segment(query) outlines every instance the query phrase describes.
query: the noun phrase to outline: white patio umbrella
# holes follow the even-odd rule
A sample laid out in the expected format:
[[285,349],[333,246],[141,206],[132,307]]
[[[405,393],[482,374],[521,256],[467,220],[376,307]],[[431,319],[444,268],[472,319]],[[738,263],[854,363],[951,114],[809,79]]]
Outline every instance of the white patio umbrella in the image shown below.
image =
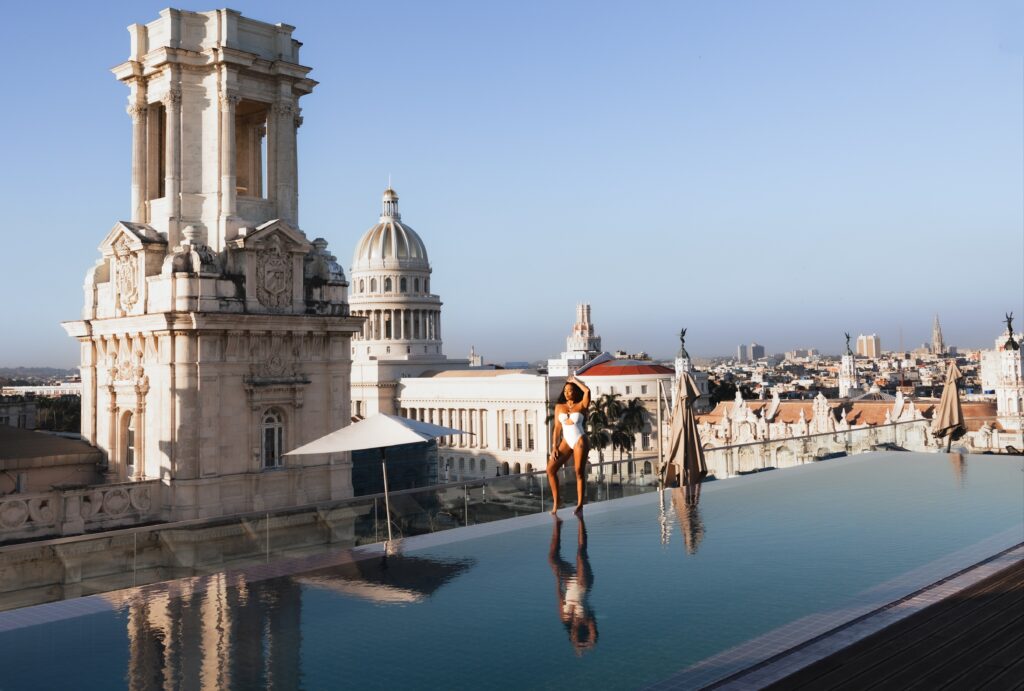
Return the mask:
[[472,434],[458,429],[440,426],[397,416],[384,414],[375,414],[365,419],[339,429],[289,452],[284,455],[302,455],[325,454],[376,448],[380,448],[385,495],[389,543],[391,539],[390,508],[388,492],[385,449],[391,446],[427,442],[441,436]]

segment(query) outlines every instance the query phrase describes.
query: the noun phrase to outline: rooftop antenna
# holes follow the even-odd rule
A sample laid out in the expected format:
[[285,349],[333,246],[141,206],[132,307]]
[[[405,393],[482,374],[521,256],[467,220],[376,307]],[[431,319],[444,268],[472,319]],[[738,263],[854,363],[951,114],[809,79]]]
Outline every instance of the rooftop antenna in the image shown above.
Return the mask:
[[388,188],[391,189],[392,185],[391,179],[391,175],[389,172],[388,177]]

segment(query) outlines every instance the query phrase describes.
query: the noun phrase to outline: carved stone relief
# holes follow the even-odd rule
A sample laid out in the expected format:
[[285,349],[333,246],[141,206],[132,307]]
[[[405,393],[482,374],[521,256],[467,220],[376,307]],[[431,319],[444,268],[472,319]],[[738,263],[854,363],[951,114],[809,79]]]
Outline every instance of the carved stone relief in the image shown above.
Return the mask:
[[257,254],[257,300],[266,307],[273,310],[280,310],[289,306],[292,301],[292,266],[290,256],[276,244],[268,248],[260,250]]
[[138,300],[138,265],[135,256],[123,237],[115,243],[114,248],[115,278],[118,304],[121,309],[126,311],[132,308]]

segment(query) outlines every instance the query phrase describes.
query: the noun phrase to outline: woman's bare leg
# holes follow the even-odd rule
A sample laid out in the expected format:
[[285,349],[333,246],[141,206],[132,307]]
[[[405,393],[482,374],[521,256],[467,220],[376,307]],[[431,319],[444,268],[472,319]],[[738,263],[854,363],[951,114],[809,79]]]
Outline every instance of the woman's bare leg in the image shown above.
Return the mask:
[[558,483],[557,472],[567,458],[569,450],[565,442],[563,440],[559,446],[557,457],[553,459],[549,458],[547,466],[547,475],[551,492],[553,504],[551,513],[556,515],[559,505],[559,487]]
[[577,489],[577,505],[575,511],[576,514],[580,514],[586,501],[586,480],[585,473],[586,469],[587,451],[586,445],[579,442],[573,450],[575,465]]

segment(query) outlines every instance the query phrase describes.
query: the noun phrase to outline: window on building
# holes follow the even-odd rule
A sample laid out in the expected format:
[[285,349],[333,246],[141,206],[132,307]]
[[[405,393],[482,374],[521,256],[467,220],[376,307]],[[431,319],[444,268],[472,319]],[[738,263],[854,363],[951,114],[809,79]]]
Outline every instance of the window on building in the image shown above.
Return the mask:
[[470,457],[469,462],[469,468],[471,471],[475,471],[475,459]]
[[408,289],[407,284],[407,280],[405,277],[401,277],[399,285],[400,285],[400,292],[406,293]]
[[365,281],[364,279],[360,279],[359,283],[359,287],[358,289],[360,293],[366,292],[365,291]]
[[27,415],[23,413],[18,415],[17,427],[22,428],[27,427]]
[[518,423],[515,425],[516,429],[516,450],[520,452],[523,448],[522,424]]
[[123,421],[122,453],[128,477],[132,477],[134,474],[136,458],[135,457],[135,416],[130,412],[126,412]]
[[625,386],[625,395],[630,395],[631,393],[631,386]]
[[391,279],[392,278],[388,277],[384,279],[384,292],[391,292],[393,284]]
[[504,423],[504,432],[503,449],[507,450],[511,448],[511,427],[510,423]]
[[487,459],[484,458],[480,459],[480,470],[482,474],[485,471],[486,467],[486,460]]
[[9,416],[4,415],[6,416],[0,416],[0,425],[8,425],[10,424],[10,420]]
[[415,277],[414,282],[414,291],[419,294],[420,288],[420,279]]
[[641,385],[641,395],[644,395],[648,393],[648,386],[646,385]]
[[283,465],[284,427],[283,415],[277,409],[269,409],[263,414],[261,422],[261,460],[263,468],[275,468]]
[[534,430],[534,424],[527,424],[527,451],[534,451],[535,447]]
[[645,430],[641,436],[641,448],[644,450],[649,450],[650,448],[651,437],[650,432]]
[[465,469],[465,459],[461,457],[460,457],[458,462],[459,470],[462,471]]
[[429,293],[429,279],[424,279],[424,291],[425,293]]

